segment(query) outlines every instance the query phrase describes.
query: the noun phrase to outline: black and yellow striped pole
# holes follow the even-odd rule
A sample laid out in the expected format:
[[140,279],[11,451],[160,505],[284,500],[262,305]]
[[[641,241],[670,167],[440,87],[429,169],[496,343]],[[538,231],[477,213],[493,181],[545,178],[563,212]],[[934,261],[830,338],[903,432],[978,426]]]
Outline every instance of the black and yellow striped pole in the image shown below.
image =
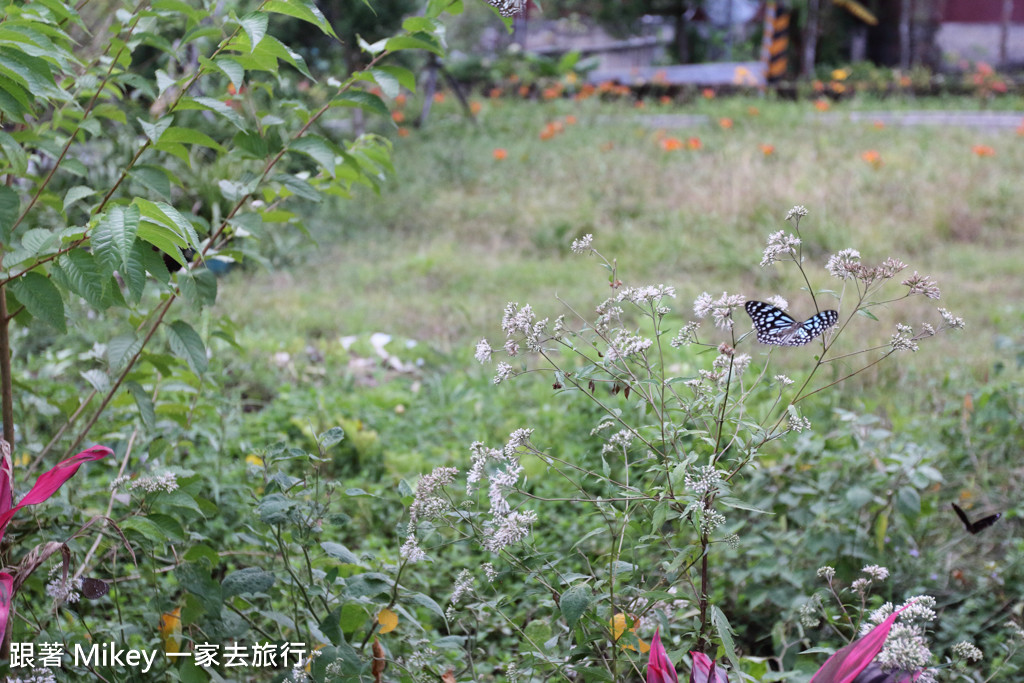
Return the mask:
[[788,8],[778,5],[774,2],[766,2],[764,24],[764,35],[762,43],[762,60],[766,66],[766,83],[771,84],[777,82],[785,75],[787,68],[788,36],[790,19],[791,14]]

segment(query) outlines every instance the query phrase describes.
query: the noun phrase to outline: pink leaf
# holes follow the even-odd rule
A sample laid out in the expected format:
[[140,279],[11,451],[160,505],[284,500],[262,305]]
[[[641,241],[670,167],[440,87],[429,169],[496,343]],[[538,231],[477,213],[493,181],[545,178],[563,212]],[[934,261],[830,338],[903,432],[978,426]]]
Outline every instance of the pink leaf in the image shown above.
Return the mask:
[[4,642],[4,637],[10,614],[10,610],[13,597],[13,577],[7,573],[0,573],[0,643]]
[[690,683],[728,683],[727,673],[717,668],[717,663],[702,652],[691,652],[692,662],[692,670]]
[[898,615],[912,603],[909,603],[892,614],[863,637],[842,648],[832,655],[811,679],[809,683],[851,683],[856,677],[880,652],[891,629]]
[[647,683],[678,683],[678,676],[660,640],[660,630],[656,630],[650,649],[647,676]]
[[4,514],[13,506],[12,483],[12,477],[13,465],[9,446],[2,444],[3,448],[0,448],[0,515]]
[[97,460],[112,454],[112,450],[104,446],[93,446],[61,462],[50,470],[40,475],[32,489],[22,499],[17,505],[0,515],[0,540],[12,517],[24,506],[38,504],[48,499],[69,479],[77,472],[81,465],[88,461]]

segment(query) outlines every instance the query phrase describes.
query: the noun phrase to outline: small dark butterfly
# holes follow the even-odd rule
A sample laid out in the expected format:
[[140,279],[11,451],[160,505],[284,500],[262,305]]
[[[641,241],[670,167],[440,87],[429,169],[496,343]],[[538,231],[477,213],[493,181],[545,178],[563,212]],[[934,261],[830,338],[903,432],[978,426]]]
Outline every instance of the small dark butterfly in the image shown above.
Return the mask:
[[980,519],[974,522],[971,522],[964,511],[955,503],[951,503],[954,510],[968,532],[972,534],[976,534],[985,529],[991,526],[1001,517],[1001,513],[997,513]]
[[101,580],[92,578],[83,578],[81,588],[82,595],[90,599],[98,599],[107,593],[110,587],[109,584]]
[[763,344],[787,346],[798,346],[806,344],[836,324],[839,312],[832,310],[821,311],[805,321],[799,322],[780,309],[765,302],[751,300],[746,302],[745,309],[752,320],[758,341]]

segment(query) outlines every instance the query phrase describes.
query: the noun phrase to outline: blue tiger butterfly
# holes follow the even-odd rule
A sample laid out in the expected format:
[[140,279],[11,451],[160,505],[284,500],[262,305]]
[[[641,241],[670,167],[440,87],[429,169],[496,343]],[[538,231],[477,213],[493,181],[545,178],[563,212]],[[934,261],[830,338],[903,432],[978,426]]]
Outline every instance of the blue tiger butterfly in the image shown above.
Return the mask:
[[751,300],[745,303],[745,309],[752,320],[758,341],[764,344],[786,346],[798,346],[806,344],[836,324],[838,320],[838,312],[834,310],[821,311],[805,321],[799,322],[780,309],[765,302]]

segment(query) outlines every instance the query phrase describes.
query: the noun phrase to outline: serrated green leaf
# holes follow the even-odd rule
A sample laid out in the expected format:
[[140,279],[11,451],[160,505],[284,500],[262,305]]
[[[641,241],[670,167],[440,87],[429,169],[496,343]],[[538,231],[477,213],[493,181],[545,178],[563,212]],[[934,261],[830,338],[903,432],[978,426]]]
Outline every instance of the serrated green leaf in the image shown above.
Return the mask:
[[112,372],[115,373],[121,370],[127,363],[142,347],[142,341],[131,335],[124,335],[115,337],[107,342],[106,354],[108,363]]
[[718,634],[726,656],[731,664],[734,670],[738,671],[740,670],[738,658],[735,650],[734,637],[734,633],[728,620],[724,613],[715,605],[713,605],[711,614],[712,622]]
[[208,361],[205,347],[201,338],[189,324],[178,319],[166,327],[169,345],[175,355],[186,360],[191,370],[198,375],[206,371],[208,367]]
[[268,18],[267,14],[260,12],[254,12],[243,16],[240,20],[240,24],[250,40],[250,53],[260,43],[267,31],[268,22]]
[[213,61],[214,65],[223,73],[227,76],[229,80],[236,90],[239,91],[244,83],[245,73],[245,69],[237,60],[227,56],[222,55],[217,57]]
[[328,556],[335,558],[346,564],[361,565],[361,563],[357,555],[356,555],[341,544],[332,542],[321,542],[321,547]]
[[378,97],[368,92],[357,90],[350,90],[335,97],[331,102],[331,107],[358,107],[369,113],[378,114],[385,117],[389,117],[390,113],[384,102]]
[[197,145],[210,148],[222,152],[226,152],[225,148],[208,135],[196,129],[174,126],[164,132],[161,138],[160,143]]
[[562,614],[566,621],[570,629],[573,629],[580,618],[590,606],[593,600],[593,595],[590,587],[586,584],[577,584],[570,587],[562,593],[559,603]]
[[275,581],[275,577],[273,573],[257,567],[247,567],[228,574],[221,583],[221,593],[224,598],[236,595],[264,593],[272,587]]
[[96,258],[100,260],[109,271],[119,270],[129,257],[136,239],[140,218],[138,206],[114,206],[102,215],[90,236],[90,243]]
[[65,195],[63,203],[63,209],[66,214],[68,208],[78,201],[96,193],[95,189],[82,185],[78,185],[70,188]]
[[67,332],[64,304],[59,290],[49,278],[36,271],[30,271],[10,283],[11,290],[14,295],[25,307],[33,317],[46,323],[53,327],[62,334]]
[[392,65],[384,65],[376,68],[374,71],[383,71],[399,82],[400,85],[411,92],[415,92],[416,88],[416,75],[410,70],[404,67]]
[[312,24],[316,26],[327,35],[336,38],[337,36],[330,24],[314,3],[307,0],[269,0],[261,5],[261,9],[266,12],[278,13],[293,17]]
[[101,370],[96,368],[80,372],[80,376],[84,379],[99,393],[104,393],[109,390],[110,384],[109,376]]
[[169,178],[166,173],[165,169],[148,165],[143,165],[139,164],[132,168],[129,172],[129,176],[150,192],[165,198],[170,198],[171,194],[171,183]]
[[311,158],[333,177],[336,163],[337,153],[330,142],[324,138],[314,135],[307,135],[290,143],[289,149],[306,155]]
[[108,296],[109,292],[106,283],[107,279],[112,281],[110,270],[104,271],[103,265],[91,254],[82,249],[74,249],[60,257],[58,262],[62,277],[69,289],[83,298],[98,311],[106,310],[112,302]]
[[322,448],[327,449],[342,441],[345,437],[345,430],[341,427],[334,427],[319,435],[318,440],[319,443]]
[[10,239],[11,231],[20,211],[20,199],[17,193],[10,187],[6,185],[0,185],[0,237],[6,244]]
[[159,543],[169,540],[162,529],[148,518],[140,516],[131,516],[119,523],[121,530],[125,532],[135,532],[152,541]]
[[158,142],[163,132],[171,126],[173,118],[168,115],[155,122],[149,122],[137,117],[137,120],[147,138],[153,143]]
[[441,619],[445,619],[445,614],[443,609],[435,600],[424,594],[419,592],[403,593],[400,601],[425,608]]
[[368,73],[379,86],[384,95],[389,98],[395,98],[400,92],[400,84],[397,78],[385,70],[376,68],[370,70]]
[[20,144],[8,133],[4,131],[0,131],[0,150],[2,150],[13,173],[19,176],[25,174],[27,170],[28,158]]
[[126,381],[124,385],[126,389],[134,399],[139,410],[139,413],[143,423],[149,430],[155,426],[156,418],[153,402],[147,391],[137,382],[133,381]]
[[246,130],[247,128],[245,121],[239,113],[222,101],[213,98],[205,97],[187,97],[182,99],[178,107],[183,110],[196,109],[203,109],[211,111],[221,116],[234,126],[240,130]]

